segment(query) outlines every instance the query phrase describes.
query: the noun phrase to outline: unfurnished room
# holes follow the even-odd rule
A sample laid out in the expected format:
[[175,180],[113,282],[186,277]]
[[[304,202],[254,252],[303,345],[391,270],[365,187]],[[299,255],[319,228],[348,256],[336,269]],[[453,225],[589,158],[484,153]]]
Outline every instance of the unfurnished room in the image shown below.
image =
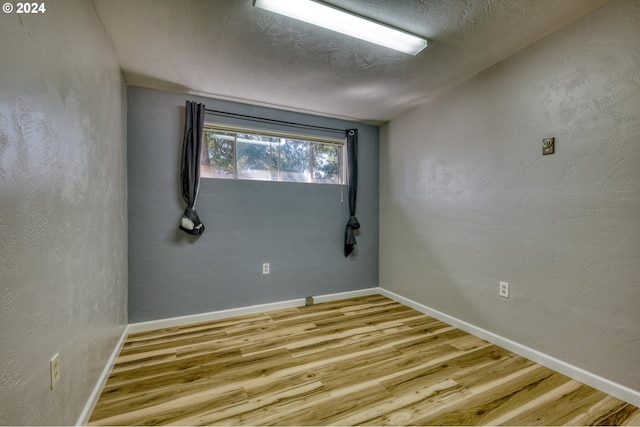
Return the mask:
[[0,425],[574,425],[640,425],[640,0],[47,0],[25,3],[7,0],[0,15]]

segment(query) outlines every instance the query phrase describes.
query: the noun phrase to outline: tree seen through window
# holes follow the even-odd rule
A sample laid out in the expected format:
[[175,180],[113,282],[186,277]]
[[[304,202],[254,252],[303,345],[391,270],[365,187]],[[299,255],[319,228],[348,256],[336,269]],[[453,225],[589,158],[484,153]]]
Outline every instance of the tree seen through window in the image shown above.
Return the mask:
[[261,180],[342,184],[342,160],[343,146],[340,144],[247,133],[234,132],[205,128],[205,134],[202,161],[201,176],[215,178],[231,178]]

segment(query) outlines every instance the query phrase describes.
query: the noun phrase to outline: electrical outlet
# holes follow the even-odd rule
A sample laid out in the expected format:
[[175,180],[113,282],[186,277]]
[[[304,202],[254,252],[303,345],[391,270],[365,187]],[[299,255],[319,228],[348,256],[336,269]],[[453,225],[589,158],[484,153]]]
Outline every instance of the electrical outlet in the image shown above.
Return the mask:
[[266,275],[269,274],[270,274],[270,264],[268,263],[263,263],[262,274]]
[[505,282],[500,282],[499,285],[499,294],[500,296],[505,298],[509,298],[509,283]]
[[60,377],[59,366],[59,355],[57,352],[52,358],[50,361],[50,387],[52,391]]

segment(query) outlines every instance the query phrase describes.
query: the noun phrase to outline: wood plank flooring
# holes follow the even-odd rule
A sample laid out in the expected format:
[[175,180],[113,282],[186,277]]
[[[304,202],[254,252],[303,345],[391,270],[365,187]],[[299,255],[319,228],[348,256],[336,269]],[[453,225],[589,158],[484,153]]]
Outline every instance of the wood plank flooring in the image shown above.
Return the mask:
[[384,297],[376,295],[234,318],[131,335],[126,342],[90,420],[91,425],[502,425],[640,425],[640,410],[635,407]]

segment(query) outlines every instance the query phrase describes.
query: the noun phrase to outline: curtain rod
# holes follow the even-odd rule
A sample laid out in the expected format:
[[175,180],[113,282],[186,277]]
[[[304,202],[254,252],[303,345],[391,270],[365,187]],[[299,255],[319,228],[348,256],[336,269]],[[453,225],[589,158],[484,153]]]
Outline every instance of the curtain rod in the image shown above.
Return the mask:
[[246,119],[258,122],[267,123],[286,125],[291,127],[295,127],[308,129],[319,130],[341,133],[344,134],[346,131],[346,129],[340,129],[320,126],[291,122],[246,115],[234,113],[225,112],[216,110],[206,109],[205,107],[205,112],[210,114],[234,118],[239,118]]

